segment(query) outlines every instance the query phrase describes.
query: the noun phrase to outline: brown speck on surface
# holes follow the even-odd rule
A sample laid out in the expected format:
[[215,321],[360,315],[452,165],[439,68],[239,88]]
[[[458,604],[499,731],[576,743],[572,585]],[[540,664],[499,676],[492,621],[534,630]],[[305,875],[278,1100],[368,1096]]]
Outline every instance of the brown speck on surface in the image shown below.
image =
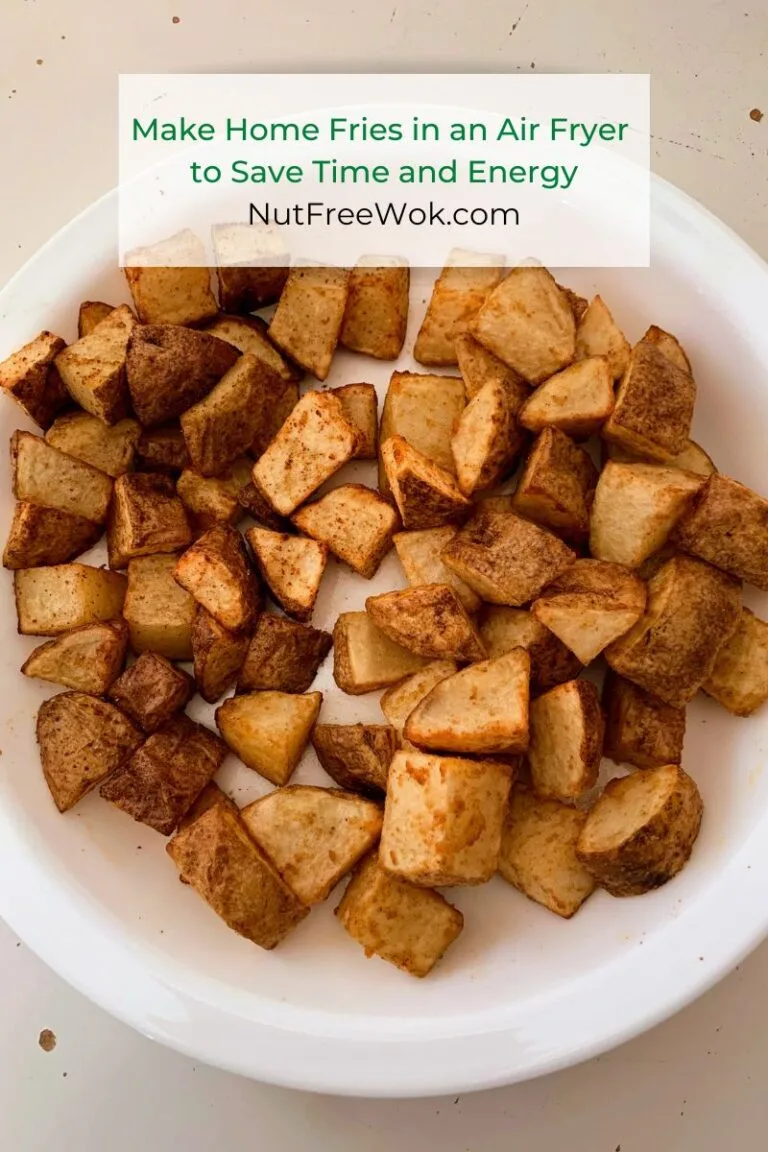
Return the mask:
[[173,16],[172,19],[172,23],[175,24],[179,24],[180,22],[180,17],[178,16]]
[[755,107],[749,112],[749,116],[751,120],[758,123],[762,121],[764,117],[764,113],[760,109]]
[[43,1029],[39,1035],[38,1042],[40,1047],[46,1052],[51,1052],[56,1046],[57,1041],[55,1033],[49,1029]]
[[65,1078],[66,1078],[68,1074],[65,1070],[63,1073],[62,1071],[62,1077]]
[[36,61],[36,63],[38,66],[43,65],[44,62],[42,58],[38,58]]

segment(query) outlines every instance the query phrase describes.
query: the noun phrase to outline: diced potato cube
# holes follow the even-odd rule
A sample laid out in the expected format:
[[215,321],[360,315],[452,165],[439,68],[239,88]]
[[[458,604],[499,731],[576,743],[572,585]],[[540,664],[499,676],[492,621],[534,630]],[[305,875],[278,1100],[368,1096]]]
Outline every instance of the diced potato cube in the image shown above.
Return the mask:
[[127,416],[129,399],[126,381],[126,348],[136,321],[133,312],[126,304],[116,308],[88,334],[56,355],[55,365],[70,395],[85,410],[111,426]]
[[332,390],[340,401],[344,414],[349,423],[354,426],[358,433],[358,445],[354,455],[360,459],[376,459],[378,448],[378,400],[375,388],[372,384],[360,382],[348,384]]
[[203,244],[188,228],[166,239],[148,247],[136,249],[126,254],[124,271],[139,319],[144,324],[195,325],[217,315],[218,307],[212,290],[210,269]]
[[333,633],[334,655],[334,678],[339,688],[347,694],[360,695],[395,684],[406,676],[420,669],[426,661],[393,641],[374,624],[367,612],[346,612],[339,615]]
[[161,655],[147,652],[142,654],[112,685],[108,693],[110,699],[132,720],[147,733],[155,732],[178,711],[184,708],[195,691],[195,681],[181,669],[177,668]]
[[269,328],[269,337],[285,353],[320,380],[325,380],[329,372],[341,329],[348,297],[349,271],[345,268],[304,265],[291,268]]
[[88,335],[97,325],[114,311],[114,306],[98,301],[86,301],[80,304],[78,312],[78,339]]
[[287,614],[301,621],[308,621],[311,617],[328,557],[328,549],[325,544],[306,537],[277,532],[257,526],[247,531],[246,535],[262,577],[274,599]]
[[145,428],[158,426],[173,420],[208,394],[215,384],[238,360],[238,352],[230,343],[205,332],[199,332],[173,324],[139,326],[133,333],[128,345],[126,360],[126,373],[131,402],[139,421]]
[[685,709],[673,707],[629,681],[609,671],[604,684],[602,701],[606,722],[603,754],[618,764],[628,764],[644,769],[681,762],[686,723]]
[[[407,372],[394,372],[390,380],[382,411],[379,436],[380,444],[393,437],[401,437],[418,452],[452,474],[455,469],[451,440],[466,403],[463,381],[458,377]],[[379,473],[379,486],[383,494],[387,492],[388,479],[382,458],[380,458]]]
[[515,509],[525,516],[570,538],[584,539],[589,531],[589,518],[593,495],[598,481],[598,473],[589,455],[556,427],[547,427],[540,433],[529,454],[513,499]]
[[126,593],[126,579],[124,575],[77,563],[18,570],[14,574],[14,585],[19,632],[23,634],[55,636],[86,624],[112,620],[121,614]]
[[173,554],[159,554],[137,558],[129,562],[127,588],[123,615],[129,627],[131,649],[137,654],[147,651],[157,652],[170,660],[192,660],[191,635],[196,613],[195,599],[175,581],[174,573],[178,557]]
[[653,342],[642,341],[632,350],[628,366],[619,385],[614,409],[603,428],[604,437],[629,450],[666,463],[684,449],[689,439],[696,389],[693,378],[670,361]]
[[236,696],[226,700],[216,711],[216,723],[226,743],[246,765],[276,785],[286,784],[299,762],[308,742],[322,703],[322,693],[314,692],[301,695],[270,691],[265,691]]
[[679,548],[763,590],[768,590],[768,501],[747,487],[725,476],[712,475],[675,528],[671,541]]
[[567,646],[584,665],[588,664],[613,641],[627,633],[642,615],[646,604],[646,589],[642,580],[623,566],[591,559],[580,559],[551,583],[531,607],[532,614]]
[[642,340],[655,344],[663,354],[680,369],[692,375],[691,364],[682,346],[676,337],[655,325],[650,325]]
[[581,661],[547,628],[536,619],[528,610],[498,605],[486,605],[479,621],[479,631],[491,659],[495,659],[519,647],[528,652],[531,663],[531,693],[540,693],[559,684],[577,677],[582,668]]
[[312,742],[320,764],[332,779],[343,788],[377,798],[383,795],[386,789],[389,766],[397,748],[397,734],[391,726],[358,723],[349,725],[333,724],[317,724],[313,731]]
[[590,681],[574,680],[559,685],[532,701],[530,709],[530,740],[528,756],[533,786],[539,797],[564,801],[574,801],[596,783],[602,755],[603,721],[597,689]]
[[250,641],[247,633],[239,634],[226,629],[202,607],[198,606],[191,637],[194,665],[194,678],[201,696],[207,703],[214,703],[235,684],[243,664]]
[[15,503],[13,517],[3,555],[3,566],[14,570],[41,566],[65,564],[93,546],[101,536],[102,528],[85,518],[23,501]]
[[450,658],[463,661],[482,660],[486,657],[485,649],[474,624],[453,588],[447,585],[433,584],[394,591],[367,598],[366,610],[376,626],[397,643],[421,656],[429,658]]
[[345,484],[334,489],[318,500],[301,508],[291,518],[297,528],[325,546],[366,580],[372,578],[392,545],[393,536],[399,524],[399,519],[391,504],[376,492],[360,484]]
[[351,350],[383,360],[395,360],[400,354],[405,338],[408,318],[410,271],[406,262],[397,258],[385,257],[363,257],[350,272],[347,303],[339,339],[340,343]]
[[316,677],[318,669],[330,650],[333,640],[328,633],[286,618],[263,612],[259,618],[238,677],[237,692],[248,692],[266,690],[297,693],[305,693]]
[[261,592],[257,578],[249,562],[242,537],[236,530],[228,526],[221,525],[211,529],[198,539],[177,561],[174,578],[224,627],[233,632],[245,631],[254,624],[261,609]]
[[246,511],[240,499],[241,490],[251,483],[252,460],[248,457],[242,457],[235,460],[223,473],[216,477],[204,477],[191,469],[184,469],[176,484],[176,490],[185,508],[193,530],[199,533],[221,524],[236,525]]
[[55,357],[66,347],[64,339],[44,330],[34,339],[0,363],[0,386],[26,413],[29,417],[43,429],[48,428],[60,410],[69,403],[69,395],[54,363]]
[[192,533],[184,507],[176,492],[172,479],[166,475],[147,473],[128,473],[116,479],[107,532],[107,544],[110,567],[115,568],[126,568],[130,560],[140,556],[176,551],[192,542]]
[[515,395],[522,386],[527,397],[529,389],[522,376],[483,346],[470,333],[466,332],[457,337],[455,344],[456,359],[467,397],[470,401],[483,387],[489,383],[505,386]]
[[136,445],[141,432],[140,426],[134,419],[127,418],[112,426],[106,425],[99,419],[85,412],[74,412],[58,417],[47,431],[45,439],[49,445],[96,468],[110,476],[116,477],[132,469]]
[[272,376],[260,361],[246,352],[225,374],[205,397],[181,414],[180,422],[193,468],[204,476],[217,476],[251,447],[262,423],[262,412],[269,404],[269,386]]
[[517,416],[528,393],[527,387],[522,383],[516,386],[499,382],[489,382],[471,399],[461,415],[451,442],[458,485],[465,495],[470,496],[498,485],[513,471],[516,460],[525,445],[526,434],[518,425]]
[[404,527],[408,529],[423,529],[437,527],[466,515],[470,509],[470,503],[460,490],[449,472],[432,461],[399,436],[392,436],[381,445],[381,460],[386,476],[387,484],[393,495]]
[[458,671],[457,662],[449,660],[440,660],[428,664],[422,669],[414,673],[385,691],[380,700],[380,706],[384,715],[401,740],[403,733],[403,729],[408,718],[418,705],[432,690],[435,686]]
[[82,626],[44,643],[32,651],[20,670],[26,676],[62,685],[66,688],[94,695],[104,695],[120,674],[124,662],[128,640],[128,628],[121,619]]
[[498,285],[504,273],[502,257],[489,254],[473,253],[459,249],[453,249],[435,284],[414,348],[414,359],[426,365],[451,365],[457,362],[455,344],[457,338],[464,333],[493,288]]
[[[268,325],[262,318],[255,316],[234,316],[222,314],[204,329],[207,333],[231,344],[242,353],[250,353],[260,360],[286,384],[297,384],[304,376],[303,370],[282,355],[278,348],[270,341],[268,334]],[[298,389],[296,389],[294,403],[298,396]]]
[[711,673],[702,685],[704,691],[736,716],[750,716],[768,699],[768,622],[759,618],[747,608],[743,608],[740,621],[735,631],[720,649]]
[[539,432],[549,426],[575,437],[585,438],[600,430],[614,409],[613,381],[606,361],[598,356],[581,360],[549,378],[535,390],[521,408],[518,417],[522,426],[534,432]]
[[576,335],[576,359],[581,360],[593,357],[602,357],[607,362],[611,376],[615,380],[623,376],[629,362],[630,346],[601,297],[597,294],[577,322]]
[[101,524],[105,522],[112,495],[113,481],[109,476],[88,464],[49,445],[41,438],[27,432],[16,431],[11,438],[11,459],[14,495],[19,500],[62,511]]
[[213,224],[211,231],[221,307],[224,311],[250,313],[278,301],[288,276],[288,253],[278,228],[267,226],[259,226],[243,223]]
[[452,587],[468,612],[475,612],[481,604],[480,597],[443,562],[441,554],[453,538],[458,530],[455,526],[447,525],[442,527],[398,533],[393,538],[398,557],[410,585],[415,586],[427,584],[446,584]]
[[137,468],[143,471],[168,473],[172,474],[181,472],[189,467],[191,463],[180,425],[176,423],[169,423],[148,431],[143,431],[138,441],[136,450]]

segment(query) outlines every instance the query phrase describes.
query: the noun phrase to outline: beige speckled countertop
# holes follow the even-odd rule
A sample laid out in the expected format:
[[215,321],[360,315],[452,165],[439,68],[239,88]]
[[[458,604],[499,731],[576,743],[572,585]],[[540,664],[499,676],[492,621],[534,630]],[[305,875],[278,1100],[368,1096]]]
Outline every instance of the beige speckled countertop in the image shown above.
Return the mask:
[[[279,70],[433,70],[650,71],[653,78],[653,164],[656,171],[694,195],[768,258],[768,10],[763,0],[672,0],[660,4],[602,0],[575,7],[569,0],[418,0],[287,0],[278,6],[243,0],[137,0],[123,6],[95,0],[2,0],[0,48],[0,140],[2,144],[3,223],[0,227],[0,281],[5,281],[50,234],[115,183],[116,73],[122,72]],[[768,1064],[767,944],[713,991],[671,1021],[604,1057],[532,1083],[467,1097],[391,1103],[328,1099],[264,1087],[198,1065],[150,1043],[70,991],[0,924],[0,1148],[13,1152],[47,1152],[55,1147],[80,1152],[129,1152],[182,1147],[188,1152],[257,1148],[268,1152],[417,1150],[439,1147],[446,1152],[553,1152],[563,1146],[571,1152],[719,1152],[733,1141],[737,1117],[742,1145],[764,1144],[765,1075]],[[57,1045],[40,1047],[37,1036],[46,1028],[56,1033]]]

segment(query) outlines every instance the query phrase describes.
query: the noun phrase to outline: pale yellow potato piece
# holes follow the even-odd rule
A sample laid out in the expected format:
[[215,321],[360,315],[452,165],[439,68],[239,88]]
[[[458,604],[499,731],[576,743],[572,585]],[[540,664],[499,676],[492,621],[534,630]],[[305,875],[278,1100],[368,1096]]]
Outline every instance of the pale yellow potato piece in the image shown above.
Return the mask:
[[331,393],[309,392],[300,399],[273,440],[254,465],[253,481],[280,515],[289,515],[356,453],[359,434],[345,416],[341,401]]
[[522,426],[536,433],[547,427],[554,427],[570,435],[585,438],[599,430],[611,414],[614,406],[613,381],[606,361],[598,356],[577,362],[551,377],[531,394],[517,415]]
[[136,420],[127,418],[112,426],[106,425],[98,418],[85,412],[75,412],[63,415],[56,419],[46,433],[45,440],[51,446],[94,467],[114,478],[132,470],[136,446],[142,429]]
[[720,649],[711,673],[702,686],[703,690],[729,711],[738,716],[750,716],[768,699],[768,622],[759,618],[747,608],[743,608],[740,621],[735,631]]
[[323,544],[341,560],[366,579],[372,578],[392,545],[393,536],[399,524],[399,517],[391,504],[376,492],[360,484],[347,484],[336,488],[318,500],[302,507],[292,516],[292,521],[299,530]]
[[122,670],[128,641],[128,629],[122,620],[85,625],[63,634],[33,650],[21,668],[21,672],[26,676],[61,685],[67,688],[96,695],[105,695]]
[[572,362],[575,355],[575,325],[570,303],[549,272],[543,267],[524,266],[515,268],[491,292],[469,327],[470,332],[482,344],[532,384],[539,384]]
[[703,478],[677,469],[647,463],[619,463],[609,459],[602,471],[595,493],[590,522],[590,551],[595,558],[637,568],[652,554],[662,548],[675,525],[689,506],[704,483]]
[[397,643],[423,657],[440,659],[481,660],[485,658],[485,649],[474,624],[453,588],[447,585],[429,584],[390,592],[366,598],[366,610],[376,626]]
[[660,351],[658,346],[648,341],[641,341],[632,350],[628,366],[619,385],[613,410],[603,428],[602,435],[607,439],[634,453],[665,463],[681,453],[688,444],[696,394],[696,386],[691,376],[679,368]]
[[629,362],[631,348],[623,333],[616,323],[610,311],[600,296],[596,295],[578,321],[576,331],[576,360],[582,360],[593,357],[603,357],[607,363],[612,379],[619,379],[625,371]]
[[393,641],[375,625],[367,612],[346,612],[339,615],[333,632],[334,678],[339,688],[347,694],[360,695],[395,684],[424,666],[427,661]]
[[528,393],[527,387],[523,383],[514,389],[508,383],[488,382],[470,401],[461,416],[451,442],[458,485],[463,493],[469,497],[500,484],[510,473],[525,443],[525,434],[518,424],[517,415]]
[[507,654],[472,665],[438,682],[417,705],[406,721],[403,731],[407,740],[421,747],[448,752],[476,754],[518,753],[527,750],[529,734],[529,705],[530,657],[523,649],[517,648]]
[[119,305],[87,335],[57,354],[54,363],[69,393],[79,406],[111,426],[128,415],[129,399],[125,368],[128,341],[137,320],[128,305]]
[[252,837],[265,851],[287,884],[305,905],[310,906],[324,901],[336,885],[379,840],[383,816],[381,806],[356,794],[338,789],[299,785],[290,785],[274,791],[242,809],[241,818]]
[[114,310],[114,306],[100,301],[86,301],[81,303],[78,312],[78,339],[86,336],[104,319]]
[[332,390],[340,401],[346,419],[356,428],[359,437],[357,448],[353,456],[358,459],[376,459],[378,447],[378,400],[376,390],[372,384],[362,382],[348,384]]
[[[463,382],[459,377],[408,372],[393,372],[382,409],[379,440],[381,445],[390,437],[402,437],[417,451],[452,474],[455,469],[451,440],[465,406],[465,395]],[[379,467],[379,488],[386,494],[388,480],[382,458]]]
[[286,784],[299,762],[308,742],[322,702],[322,693],[293,694],[274,691],[265,691],[245,694],[229,698],[217,709],[215,715],[216,723],[225,742],[246,765],[276,785]]
[[512,779],[512,769],[501,761],[468,759],[432,755],[412,750],[401,750],[395,754],[390,767],[379,855],[380,866],[391,874],[415,884],[444,886],[483,883],[490,879],[498,867],[503,822]]
[[400,682],[387,689],[381,696],[380,706],[383,713],[401,739],[405,722],[418,705],[431,691],[435,686],[458,671],[457,662],[450,660],[439,660],[431,663]]
[[423,978],[430,972],[462,931],[464,915],[435,891],[413,885],[389,875],[380,867],[376,853],[372,852],[358,867],[336,911],[341,924],[353,939],[363,946],[367,956],[376,955],[415,977]]
[[580,559],[554,581],[532,605],[532,614],[564,643],[584,665],[588,664],[613,641],[627,633],[642,615],[646,604],[646,588],[644,582],[629,570],[619,565],[593,559]]
[[490,659],[495,659],[519,647],[528,652],[531,663],[531,691],[541,692],[567,680],[577,677],[582,669],[581,661],[547,628],[542,624],[526,609],[497,605],[487,605],[480,616],[479,629]]
[[311,616],[328,559],[328,550],[325,545],[307,537],[289,535],[256,526],[247,531],[246,535],[262,577],[274,598],[287,614],[301,621],[308,621]]
[[467,398],[471,400],[486,384],[491,383],[506,385],[514,392],[522,387],[526,396],[530,389],[521,376],[476,340],[468,331],[457,337],[455,344],[456,360],[464,385]]
[[126,580],[125,575],[77,563],[18,570],[14,572],[14,588],[19,632],[23,634],[55,636],[81,626],[102,621],[109,621],[121,615],[126,594]]
[[106,520],[113,489],[113,479],[90,465],[51,446],[43,439],[28,432],[16,431],[11,438],[11,457],[14,496],[19,500],[82,517],[98,524],[103,524]]
[[603,721],[597,689],[590,681],[572,680],[557,686],[530,703],[530,742],[527,750],[533,788],[540,797],[573,802],[596,783],[602,755]]
[[443,562],[441,554],[456,534],[457,527],[450,525],[435,528],[397,533],[394,537],[394,545],[409,584],[413,586],[428,584],[448,584],[453,588],[467,611],[471,613],[476,611],[481,603],[480,597]]
[[408,318],[410,270],[406,261],[391,257],[363,257],[350,272],[347,303],[340,334],[339,342],[350,350],[384,360],[395,360],[400,354],[405,338]]
[[144,324],[196,325],[217,316],[218,307],[211,285],[211,275],[204,246],[191,230],[185,229],[154,245],[136,249],[126,254],[124,271],[139,319]]
[[291,269],[269,326],[269,337],[286,354],[321,381],[326,379],[329,372],[341,329],[348,297],[349,269],[316,265],[294,265]]
[[576,857],[576,844],[588,813],[555,800],[543,799],[524,789],[513,789],[504,826],[499,864],[499,874],[526,896],[564,918],[571,918],[596,887],[595,880]]
[[662,886],[679,873],[689,858],[700,829],[703,810],[702,800],[696,784],[679,765],[666,765],[611,780],[589,813],[577,843],[577,856],[600,886],[615,896],[639,895]]
[[676,337],[655,325],[651,325],[646,332],[642,339],[656,345],[663,354],[680,369],[692,375],[691,365],[683,347]]
[[410,530],[438,527],[461,517],[469,511],[471,504],[460,490],[451,474],[414,448],[401,436],[391,436],[381,445],[381,461],[404,527]]
[[177,583],[174,577],[178,556],[173,554],[158,554],[139,557],[129,562],[127,574],[127,589],[123,614],[129,629],[131,649],[138,655],[146,651],[156,652],[170,660],[191,660],[193,656],[192,645],[192,633],[197,607],[194,597]]
[[454,248],[434,285],[432,293],[414,348],[414,359],[426,365],[452,365],[457,363],[455,344],[456,338],[463,334],[492,289],[499,283],[504,273],[504,258],[497,255],[474,253]]

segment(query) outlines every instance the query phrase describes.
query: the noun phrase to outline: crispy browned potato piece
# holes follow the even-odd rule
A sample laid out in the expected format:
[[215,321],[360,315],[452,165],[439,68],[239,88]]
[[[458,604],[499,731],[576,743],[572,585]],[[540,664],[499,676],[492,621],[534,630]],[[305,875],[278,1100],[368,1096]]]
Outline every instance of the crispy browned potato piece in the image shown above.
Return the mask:
[[466,330],[491,291],[500,281],[504,273],[502,257],[453,249],[435,284],[414,348],[414,359],[425,365],[451,365],[456,363],[455,340]]
[[327,377],[339,337],[348,297],[349,269],[316,265],[295,265],[291,269],[269,326],[269,337],[284,352],[321,381]]
[[528,746],[530,659],[526,651],[518,648],[498,658],[477,663],[441,680],[416,706],[405,722],[403,733],[406,739],[419,747],[446,752],[486,755],[524,752]]
[[197,535],[219,524],[236,525],[246,511],[239,498],[240,491],[251,483],[252,460],[248,457],[242,457],[237,459],[217,477],[204,477],[191,469],[185,469],[176,483],[176,490],[187,512],[193,530]]
[[[250,352],[260,360],[286,384],[298,384],[304,376],[303,370],[284,356],[268,337],[268,324],[262,318],[255,316],[235,316],[220,314],[212,323],[206,326],[205,331],[231,344],[243,353]],[[295,389],[294,403],[298,396],[298,389]]]
[[126,349],[136,322],[134,314],[127,305],[119,305],[86,336],[59,352],[55,359],[55,365],[71,397],[86,411],[111,425],[124,418],[128,413],[129,399],[126,381]]
[[124,271],[141,324],[193,325],[199,324],[216,315],[218,309],[211,285],[211,276],[204,246],[191,230],[185,229],[156,244],[127,253]]
[[121,765],[143,741],[143,734],[113,705],[88,694],[73,691],[58,694],[43,702],[38,712],[36,731],[44,776],[59,812],[67,812],[91,789]]
[[642,340],[655,344],[663,354],[680,369],[692,375],[691,365],[683,347],[676,337],[655,325],[650,325]]
[[331,393],[310,392],[303,396],[268,447],[254,465],[253,480],[278,513],[288,516],[355,454],[359,434],[346,418],[340,400]]
[[180,425],[176,423],[171,423],[149,430],[143,431],[137,444],[136,453],[136,461],[139,471],[178,473],[189,467],[191,463]]
[[576,678],[582,669],[581,661],[551,632],[525,609],[496,605],[486,605],[479,619],[479,630],[490,659],[495,659],[518,647],[528,651],[531,662],[531,692],[538,694],[568,680]]
[[517,394],[521,388],[525,389],[524,397],[529,393],[529,387],[521,376],[481,344],[470,333],[466,332],[457,337],[455,344],[456,359],[468,400],[472,399],[488,383],[500,384],[509,388],[513,394]]
[[234,685],[243,664],[250,641],[247,633],[241,634],[234,633],[223,627],[202,607],[198,606],[191,637],[194,667],[194,678],[201,697],[208,703],[214,703]]
[[528,456],[513,499],[515,509],[529,518],[571,538],[582,539],[589,533],[591,503],[598,480],[598,472],[588,454],[557,428],[547,427],[540,433]]
[[603,754],[618,764],[628,764],[645,769],[681,762],[686,723],[685,709],[673,707],[609,670],[603,687],[602,702],[606,723]]
[[246,511],[258,522],[275,531],[286,531],[290,526],[290,522],[275,512],[271,505],[252,481],[239,489],[237,496],[238,501]]
[[308,621],[311,617],[328,557],[328,550],[325,545],[307,537],[277,532],[257,526],[245,532],[261,575],[275,601],[289,615],[301,621]]
[[530,708],[530,738],[528,758],[533,786],[538,796],[569,802],[577,799],[596,783],[601,762],[604,727],[597,689],[590,681],[573,680],[559,685],[532,701]]
[[676,523],[690,506],[704,482],[703,478],[678,469],[640,462],[622,463],[609,459],[600,476],[592,509],[590,529],[590,551],[595,558],[623,564],[636,569],[651,555],[663,547]]
[[589,813],[577,843],[577,856],[600,886],[614,896],[640,895],[661,886],[678,874],[688,860],[699,832],[703,810],[702,800],[695,782],[677,765],[666,765],[611,780]]
[[415,708],[431,691],[439,683],[458,671],[457,662],[450,660],[433,661],[385,691],[380,700],[381,710],[395,731],[398,744],[402,741],[403,729],[408,718]]
[[379,797],[385,792],[389,767],[398,743],[396,730],[391,726],[358,723],[349,725],[335,724],[316,724],[312,736],[312,743],[321,765],[331,778],[343,788],[368,796]]
[[[455,468],[451,440],[466,403],[464,386],[460,377],[395,371],[391,376],[382,411],[379,433],[380,446],[391,437],[401,437],[419,453],[452,474]],[[389,485],[383,458],[380,454],[379,471],[379,487],[385,495]]]
[[318,670],[331,648],[332,638],[330,634],[292,620],[264,612],[260,616],[238,675],[237,692],[265,690],[298,693],[305,693],[316,677]]
[[502,829],[512,778],[511,768],[502,762],[430,755],[413,750],[401,750],[395,754],[390,767],[379,856],[381,867],[391,874],[415,884],[429,886],[485,883],[494,874],[498,866]]
[[[683,450],[668,461],[669,467],[693,473],[706,478],[718,471],[712,459],[702,447],[693,440],[688,440]],[[608,460],[624,463],[649,462],[648,458],[629,451],[613,443],[604,440],[601,444],[603,461],[604,465]],[[650,461],[657,464],[659,461]]]
[[178,867],[182,879],[187,881],[231,929],[265,949],[273,949],[310,911],[287,886],[273,865],[247,832],[239,816],[222,803],[213,805],[196,820],[175,835],[166,849]]
[[[239,816],[239,808],[234,802],[214,781],[210,781],[203,789],[178,825],[179,832],[187,827],[212,808],[221,806],[236,816]],[[188,883],[184,878],[180,876],[181,882]]]
[[378,841],[382,824],[382,809],[378,804],[357,795],[337,789],[302,785],[290,785],[275,790],[241,810],[241,818],[253,839],[263,848],[291,889],[305,905],[310,906],[324,901],[336,885]]
[[95,695],[104,695],[119,675],[123,666],[128,642],[128,631],[124,621],[117,619],[113,621],[81,626],[35,648],[22,666],[21,672],[26,676],[62,685],[66,688]]
[[575,559],[575,553],[553,534],[515,514],[481,508],[457,534],[443,552],[443,561],[485,600],[491,603],[521,605],[535,598],[542,589],[570,566]]
[[435,891],[413,885],[388,874],[380,867],[376,852],[371,852],[358,867],[336,911],[336,915],[349,935],[365,948],[367,955],[375,954],[413,976],[426,977],[463,929],[463,914]]
[[606,650],[606,659],[614,670],[674,707],[684,707],[711,674],[721,647],[735,631],[741,617],[741,590],[739,582],[701,561],[678,554],[668,560],[649,581],[646,611],[635,626]]
[[112,494],[113,482],[109,476],[88,464],[51,446],[43,439],[31,433],[18,430],[12,435],[10,449],[14,496],[19,500],[62,511],[101,524],[105,522]]
[[690,508],[678,523],[671,541],[681,549],[763,590],[768,590],[768,501],[747,487],[725,476],[712,475],[700,491]]
[[129,627],[131,649],[137,654],[147,651],[157,652],[170,660],[188,660],[192,658],[191,636],[196,610],[195,599],[176,582],[173,575],[178,557],[174,554],[159,554],[137,558],[128,564],[127,585],[123,615]]
[[184,709],[195,690],[195,682],[187,673],[173,665],[162,655],[147,652],[142,654],[112,685],[108,693],[109,698],[132,720],[148,734],[155,732],[178,711]]
[[376,626],[397,643],[421,656],[432,659],[450,658],[465,661],[486,659],[485,649],[475,626],[454,589],[448,585],[432,584],[398,590],[366,598],[366,610]]
[[134,754],[119,767],[101,787],[100,795],[110,801],[137,821],[144,823],[166,836],[172,833],[202,790],[221,766],[226,755],[226,747],[220,737],[183,714],[173,716],[148,738]]
[[359,695],[390,686],[423,667],[426,661],[393,641],[375,625],[367,612],[346,612],[339,615],[333,633],[334,659],[333,676],[339,688],[349,695]]
[[743,608],[740,621],[735,631],[720,649],[711,673],[702,685],[704,691],[729,711],[738,716],[750,716],[768,699],[768,622],[759,618],[747,608]]
[[61,410],[70,402],[69,394],[54,364],[55,357],[66,347],[64,339],[44,330],[34,339],[0,363],[0,386],[26,413],[29,417],[43,429],[47,429]]
[[86,301],[81,303],[78,312],[78,339],[90,334],[97,325],[114,311],[115,306],[97,301]]
[[234,632],[246,630],[254,624],[262,605],[261,592],[257,578],[248,560],[242,537],[234,528],[222,525],[205,532],[179,559],[175,569],[175,579],[224,627]]
[[577,657],[584,665],[588,664],[613,641],[625,634],[642,616],[646,603],[646,587],[640,578],[622,566],[592,559],[579,559],[546,588],[545,592],[532,604],[531,611],[535,618],[557,636]]
[[137,421],[127,418],[112,426],[106,425],[99,419],[85,412],[72,412],[58,417],[47,431],[45,439],[49,445],[96,468],[113,478],[132,470],[136,446],[142,431]]
[[132,405],[141,424],[145,427],[154,427],[175,419],[191,406],[203,398],[239,358],[238,351],[229,343],[205,332],[199,332],[173,324],[160,325],[149,324],[135,328],[128,345],[126,363],[126,372]]
[[240,695],[225,700],[215,712],[216,723],[226,743],[247,766],[278,786],[286,784],[297,766],[307,744],[322,703],[322,693],[292,694],[273,691],[264,691]]
[[162,474],[142,473],[129,473],[117,478],[114,485],[114,492],[107,531],[107,546],[110,568],[126,568],[130,560],[140,556],[177,551],[191,543],[192,533],[185,509],[177,494],[172,479]]
[[512,793],[504,826],[499,864],[499,874],[526,896],[564,918],[571,918],[595,889],[595,881],[576,856],[576,844],[588,813],[555,800],[543,799],[524,788],[515,788]]
[[112,620],[121,614],[126,593],[126,580],[124,575],[77,563],[18,570],[14,574],[14,586],[19,632],[23,634],[55,636],[86,624]]
[[249,313],[276,302],[279,298],[288,276],[288,253],[278,228],[267,226],[260,227],[245,223],[213,224],[211,232],[221,308],[226,311]]
[[526,441],[526,434],[517,422],[517,416],[528,393],[525,383],[514,385],[505,382],[489,381],[472,397],[461,415],[451,441],[457,480],[460,489],[467,496],[495,487],[509,475]]
[[3,555],[3,566],[12,570],[42,566],[65,564],[93,546],[102,534],[102,527],[87,519],[54,509],[44,508],[32,503],[20,501],[15,504],[13,517]]
[[258,432],[262,417],[262,410],[268,402],[268,386],[271,375],[259,360],[247,353],[242,355],[215,385],[207,395],[181,414],[180,423],[193,468],[204,476],[218,475],[250,448]]
[[693,378],[674,364],[653,343],[642,341],[632,349],[628,366],[619,385],[614,410],[603,427],[602,436],[629,450],[665,463],[684,449],[689,440],[696,390]]
[[302,507],[292,516],[292,522],[302,532],[323,544],[341,560],[366,579],[372,579],[392,545],[393,536],[399,525],[399,517],[391,504],[376,492],[360,484],[345,484],[334,489],[318,500]]
[[404,527],[408,529],[422,529],[438,527],[463,517],[469,512],[471,504],[458,487],[451,474],[414,448],[400,436],[392,436],[381,445],[381,461]]
[[378,401],[375,387],[369,383],[360,382],[348,384],[332,390],[340,401],[346,418],[358,431],[358,444],[354,456],[359,459],[376,459],[378,450]]
[[609,417],[614,407],[613,381],[606,361],[598,356],[581,360],[549,378],[534,391],[519,410],[518,418],[522,426],[534,432],[539,432],[547,427],[554,427],[574,437],[585,438],[599,431]]
[[532,384],[539,384],[572,362],[575,355],[575,325],[570,303],[549,272],[543,267],[515,267],[489,295],[469,327],[470,332],[482,344]]
[[448,584],[453,588],[467,611],[473,613],[479,608],[481,601],[475,592],[444,564],[441,555],[458,530],[454,525],[448,525],[436,528],[396,533],[393,540],[400,562],[410,585],[415,586],[427,584]]
[[607,362],[611,376],[615,380],[623,376],[629,362],[631,347],[601,297],[597,295],[592,300],[582,315],[577,318],[576,339],[576,359],[581,360],[592,357],[602,357]]
[[340,343],[351,350],[382,360],[395,360],[400,354],[406,335],[409,301],[410,269],[405,261],[389,257],[363,257],[350,272],[346,308],[339,338]]

